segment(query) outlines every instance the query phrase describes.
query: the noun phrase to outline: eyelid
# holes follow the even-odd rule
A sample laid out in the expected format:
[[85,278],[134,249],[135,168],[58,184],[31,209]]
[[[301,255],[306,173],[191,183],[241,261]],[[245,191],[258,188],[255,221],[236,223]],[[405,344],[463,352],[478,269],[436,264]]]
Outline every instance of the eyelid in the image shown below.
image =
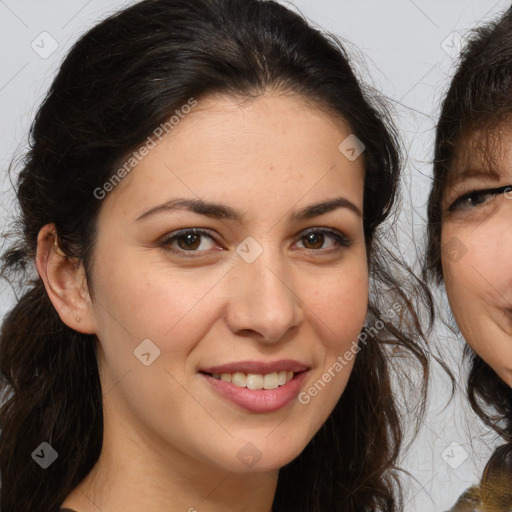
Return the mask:
[[[172,241],[181,236],[188,234],[194,234],[207,237],[217,244],[221,245],[215,236],[207,230],[203,228],[184,228],[170,233],[161,238],[160,244],[167,250],[186,257],[197,257],[205,253],[211,252],[207,250],[200,251],[196,250],[187,251],[173,246]],[[310,227],[301,231],[294,236],[295,244],[310,233],[321,233],[325,234],[334,240],[339,247],[349,247],[352,241],[342,232],[337,229],[325,227]],[[304,249],[313,252],[322,252],[322,249]]]
[[[299,241],[310,233],[320,232],[326,234],[332,238],[337,242],[339,246],[346,247],[351,246],[351,240],[342,232],[336,229],[323,227],[310,227],[298,233],[296,237],[298,242]],[[309,249],[314,252],[318,252],[321,250],[315,249]]]
[[204,228],[183,228],[172,232],[165,235],[162,238],[163,241],[168,241],[183,235],[189,234],[193,234],[204,235],[209,237],[215,240],[215,238],[210,231]]
[[175,239],[188,234],[192,234],[209,237],[216,245],[221,245],[215,236],[205,228],[184,228],[164,235],[160,240],[160,244],[164,250],[188,257],[196,257],[211,251],[187,251],[173,246],[171,242]]
[[474,189],[470,191],[463,194],[451,202],[451,203],[448,207],[448,211],[453,212],[457,206],[467,199],[475,195],[487,195],[487,194],[495,196],[512,190],[512,185],[506,185],[498,187],[483,189]]

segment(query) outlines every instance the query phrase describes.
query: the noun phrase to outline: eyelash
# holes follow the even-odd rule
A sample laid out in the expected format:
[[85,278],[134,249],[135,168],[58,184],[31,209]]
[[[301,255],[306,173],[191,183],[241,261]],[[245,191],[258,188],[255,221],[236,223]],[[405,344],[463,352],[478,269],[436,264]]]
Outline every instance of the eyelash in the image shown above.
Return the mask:
[[[162,248],[166,251],[185,257],[200,257],[204,253],[209,251],[187,250],[177,248],[172,245],[179,238],[189,235],[205,236],[217,243],[214,237],[209,232],[195,228],[187,228],[179,231],[165,238],[161,243]],[[335,250],[340,250],[343,248],[348,248],[351,244],[350,240],[342,233],[336,230],[321,228],[311,228],[301,233],[301,235],[298,239],[299,242],[304,238],[313,233],[318,233],[333,239],[337,247]],[[314,252],[325,251],[325,249],[313,249],[303,248],[309,252]],[[327,251],[331,253],[332,249]]]
[[512,191],[512,185],[506,185],[504,186],[490,189],[474,190],[470,192],[464,194],[451,203],[448,209],[451,212],[461,209],[471,209],[476,207],[486,202],[485,199],[475,205],[464,205],[463,203],[468,200],[482,199],[485,196],[494,196]]
[[[298,240],[301,240],[306,237],[310,234],[315,233],[319,233],[323,235],[326,235],[334,240],[339,249],[344,248],[348,248],[351,244],[349,238],[342,233],[336,230],[323,228],[309,228],[301,233],[301,235]],[[322,249],[305,249],[312,252],[317,252]]]

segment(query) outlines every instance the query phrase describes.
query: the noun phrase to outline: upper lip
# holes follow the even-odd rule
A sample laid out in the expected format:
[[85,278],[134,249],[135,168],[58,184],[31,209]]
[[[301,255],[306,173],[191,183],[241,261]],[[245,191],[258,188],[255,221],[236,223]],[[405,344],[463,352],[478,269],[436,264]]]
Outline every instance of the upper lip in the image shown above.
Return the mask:
[[229,363],[223,365],[200,368],[200,371],[211,374],[234,373],[238,372],[243,373],[268,374],[281,371],[292,371],[296,373],[302,372],[308,370],[310,366],[295,360],[286,359],[268,362],[256,361],[241,361]]

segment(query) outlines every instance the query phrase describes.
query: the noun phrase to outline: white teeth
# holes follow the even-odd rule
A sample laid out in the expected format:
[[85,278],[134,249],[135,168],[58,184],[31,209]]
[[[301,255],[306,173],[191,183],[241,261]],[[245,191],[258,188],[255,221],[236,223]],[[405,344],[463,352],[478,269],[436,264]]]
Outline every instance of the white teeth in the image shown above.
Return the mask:
[[234,373],[231,378],[231,383],[239,387],[246,387],[247,380],[247,376],[243,373]]
[[247,374],[239,372],[233,373],[212,374],[212,377],[223,381],[231,383],[238,387],[246,387],[252,390],[259,390],[264,389],[268,390],[275,389],[289,382],[294,377],[294,372],[290,371],[281,371],[267,374],[259,374],[249,373]]
[[266,389],[276,389],[278,386],[278,374],[275,372],[270,374],[266,374],[263,379],[263,388]]
[[247,374],[246,388],[254,390],[263,388],[263,383],[264,377],[260,374]]

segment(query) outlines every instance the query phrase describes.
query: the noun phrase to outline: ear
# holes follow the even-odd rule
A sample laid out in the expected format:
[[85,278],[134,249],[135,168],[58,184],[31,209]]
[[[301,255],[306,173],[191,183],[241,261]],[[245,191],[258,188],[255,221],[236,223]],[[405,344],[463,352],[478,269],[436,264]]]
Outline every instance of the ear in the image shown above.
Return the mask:
[[77,258],[68,257],[63,253],[58,244],[57,232],[54,224],[47,224],[39,231],[37,243],[36,266],[39,274],[44,283],[47,293],[61,320],[69,327],[81,333],[92,334],[96,332],[96,328],[94,320],[93,307],[88,288],[83,263],[79,262]]

